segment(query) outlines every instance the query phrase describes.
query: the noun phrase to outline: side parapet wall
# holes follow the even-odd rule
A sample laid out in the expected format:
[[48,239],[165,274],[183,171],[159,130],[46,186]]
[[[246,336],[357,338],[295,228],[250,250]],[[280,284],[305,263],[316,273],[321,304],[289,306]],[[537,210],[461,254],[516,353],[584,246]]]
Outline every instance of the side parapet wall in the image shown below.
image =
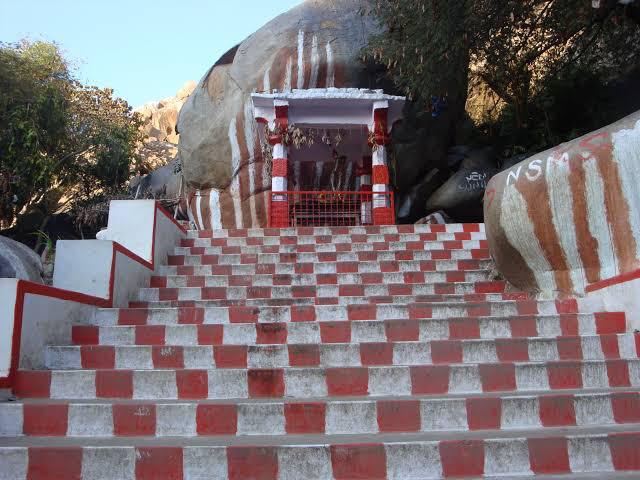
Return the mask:
[[485,195],[484,208],[486,229],[490,250],[498,269],[510,283],[521,289],[549,294],[588,296],[616,285],[633,283],[640,298],[640,259],[640,111],[616,123],[532,157],[497,175],[489,182]]

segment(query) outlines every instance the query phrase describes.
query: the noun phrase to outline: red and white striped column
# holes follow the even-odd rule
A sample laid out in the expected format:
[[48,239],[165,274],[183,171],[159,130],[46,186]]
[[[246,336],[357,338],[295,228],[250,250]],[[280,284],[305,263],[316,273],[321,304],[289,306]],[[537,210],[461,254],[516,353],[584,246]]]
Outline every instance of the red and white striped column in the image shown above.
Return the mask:
[[362,165],[357,167],[356,172],[357,177],[356,180],[357,184],[356,186],[358,191],[364,193],[361,197],[361,225],[370,225],[373,223],[372,214],[372,200],[371,196],[372,186],[371,182],[372,162],[372,156],[364,156],[362,159]]
[[373,225],[388,225],[394,223],[394,217],[391,204],[389,185],[389,175],[387,159],[387,150],[386,146],[389,142],[390,138],[388,132],[388,101],[380,101],[374,103],[373,110],[373,121],[372,130],[374,133],[374,140],[372,162],[372,179]]
[[273,147],[272,174],[272,194],[270,209],[270,226],[273,228],[285,228],[289,226],[289,214],[288,197],[286,193],[288,180],[288,150],[283,140],[283,134],[288,125],[288,102],[277,100],[275,102],[275,123],[274,134],[270,136],[269,142]]

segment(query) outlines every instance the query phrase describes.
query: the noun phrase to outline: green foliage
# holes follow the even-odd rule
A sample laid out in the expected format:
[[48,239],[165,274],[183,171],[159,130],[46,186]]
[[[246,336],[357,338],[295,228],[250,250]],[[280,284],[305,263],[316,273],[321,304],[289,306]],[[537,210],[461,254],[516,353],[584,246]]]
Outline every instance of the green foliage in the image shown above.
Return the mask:
[[135,143],[141,140],[140,120],[123,100],[114,98],[112,90],[83,85],[73,78],[69,65],[56,45],[43,42],[23,42],[16,45],[0,44],[0,121],[3,127],[0,131],[0,227],[10,227],[19,215],[37,203],[50,213],[73,207],[74,202],[85,201],[102,192],[119,188],[129,179],[138,160],[135,153]]
[[[577,91],[583,94],[581,101],[588,104],[582,111],[594,113],[593,120],[601,120],[599,99],[589,95],[590,89],[605,87],[610,80],[625,74],[640,62],[640,30],[637,20],[629,17],[630,7],[626,8],[614,1],[603,2],[603,6],[596,10],[588,0],[372,0],[369,13],[375,16],[381,26],[381,33],[373,38],[365,54],[386,66],[392,79],[408,96],[426,105],[431,95],[442,96],[461,82],[460,68],[466,72],[471,88],[481,84],[487,85],[505,107],[496,129],[514,144],[530,148],[565,140],[572,133],[584,133],[583,129],[602,126],[594,121],[585,121],[575,114],[578,102]],[[572,110],[575,116],[565,123],[567,112]]]

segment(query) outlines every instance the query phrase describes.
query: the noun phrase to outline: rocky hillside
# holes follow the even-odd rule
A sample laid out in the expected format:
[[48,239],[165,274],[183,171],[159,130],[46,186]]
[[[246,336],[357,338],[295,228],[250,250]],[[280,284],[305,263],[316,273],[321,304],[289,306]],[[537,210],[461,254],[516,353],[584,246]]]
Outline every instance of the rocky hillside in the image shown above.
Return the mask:
[[177,155],[177,148],[179,137],[176,128],[178,114],[183,105],[196,86],[196,81],[187,81],[178,91],[175,96],[145,104],[135,109],[143,118],[145,122],[144,131],[147,136],[144,144],[140,146],[139,152],[144,162],[144,169],[148,172],[165,165],[174,159]]

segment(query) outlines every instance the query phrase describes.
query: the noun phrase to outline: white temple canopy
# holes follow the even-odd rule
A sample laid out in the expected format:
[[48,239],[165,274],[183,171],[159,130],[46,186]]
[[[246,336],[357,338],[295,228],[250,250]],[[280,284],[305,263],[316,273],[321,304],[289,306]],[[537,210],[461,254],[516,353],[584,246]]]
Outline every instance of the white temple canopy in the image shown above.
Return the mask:
[[379,108],[388,108],[388,126],[390,130],[394,123],[402,118],[403,109],[406,99],[403,97],[384,94],[382,90],[357,89],[353,88],[330,88],[322,89],[293,90],[285,92],[263,93],[255,93],[251,95],[255,112],[255,117],[266,120],[271,128],[275,127],[275,108],[279,106],[288,106],[288,123],[291,125],[324,128],[349,128],[349,126],[362,126],[373,127],[373,110]]

